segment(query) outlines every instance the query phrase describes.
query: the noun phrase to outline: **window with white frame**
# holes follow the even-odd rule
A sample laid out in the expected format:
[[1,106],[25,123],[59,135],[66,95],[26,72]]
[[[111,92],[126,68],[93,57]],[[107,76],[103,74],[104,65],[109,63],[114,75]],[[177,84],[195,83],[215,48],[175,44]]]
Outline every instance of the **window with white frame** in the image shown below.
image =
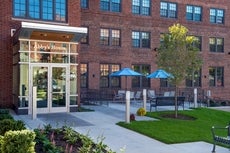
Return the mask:
[[132,13],[135,14],[144,15],[148,16],[150,15],[150,11],[151,1],[149,0],[132,0]]
[[177,5],[176,3],[166,2],[161,2],[160,5],[160,15],[161,17],[172,18],[177,18]]
[[36,20],[52,21],[59,22],[67,22],[67,4],[66,0],[13,0],[13,16],[16,18],[22,18]]
[[150,32],[143,32],[137,31],[133,31],[132,34],[132,46],[138,48],[150,48]]
[[100,43],[101,45],[114,46],[120,46],[121,41],[119,40],[121,39],[120,36],[120,30],[115,29],[111,29],[101,28],[100,31]]
[[104,11],[119,12],[121,12],[121,0],[100,0],[100,9]]
[[224,10],[222,9],[217,9],[214,8],[210,9],[210,23],[223,24],[224,24]]
[[187,5],[186,8],[186,19],[192,21],[201,21],[202,15],[202,8],[199,6]]

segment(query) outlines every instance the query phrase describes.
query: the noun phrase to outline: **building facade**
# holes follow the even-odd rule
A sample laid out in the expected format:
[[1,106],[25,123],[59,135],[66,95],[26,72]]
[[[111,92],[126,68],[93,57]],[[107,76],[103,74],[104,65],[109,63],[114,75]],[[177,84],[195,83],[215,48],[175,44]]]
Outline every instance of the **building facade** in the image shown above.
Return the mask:
[[125,78],[109,77],[111,73],[125,67],[129,67],[145,75],[149,74],[157,69],[156,61],[157,49],[160,45],[160,40],[161,34],[166,33],[169,27],[176,23],[180,23],[189,29],[189,34],[195,36],[199,43],[197,46],[203,59],[203,64],[201,70],[196,72],[194,81],[189,77],[185,80],[181,86],[181,93],[189,93],[186,95],[192,95],[192,89],[195,87],[202,91],[202,96],[205,95],[206,91],[210,90],[213,97],[221,97],[222,99],[229,100],[230,96],[229,92],[230,88],[230,63],[229,59],[230,53],[229,49],[230,45],[229,36],[229,22],[230,15],[229,10],[230,4],[227,0],[217,1],[208,0],[204,1],[200,0],[191,1],[173,0],[83,0],[76,1],[72,0],[3,0],[1,3],[1,9],[0,22],[1,26],[0,33],[0,55],[2,60],[0,62],[0,106],[14,108],[18,113],[31,114],[33,106],[33,90],[36,86],[37,93],[36,107],[38,113],[46,113],[75,111],[80,102],[88,98],[112,98],[114,91],[127,88],[132,91],[143,89],[153,89],[158,92],[171,88],[170,84],[164,79],[159,80],[149,79],[145,77],[131,77],[126,80]]
[[[230,3],[227,1],[213,1],[209,0],[205,1],[199,0],[192,1],[172,0],[119,0],[115,1],[111,0],[97,0],[93,1],[87,0],[81,0],[81,25],[88,28],[88,40],[81,45],[80,53],[81,57],[81,91],[100,90],[100,93],[107,92],[114,93],[110,90],[115,90],[120,88],[125,89],[125,78],[115,78],[109,77],[109,74],[122,68],[126,67],[130,67],[139,72],[145,75],[149,74],[157,69],[156,61],[157,49],[160,45],[161,39],[161,35],[168,32],[168,28],[174,24],[179,23],[187,27],[189,31],[189,35],[195,36],[198,42],[197,46],[203,59],[203,64],[201,70],[195,74],[195,78],[188,77],[183,83],[180,88],[180,94],[185,94],[190,98],[193,94],[194,87],[198,88],[200,99],[207,95],[207,91],[211,91],[211,97],[220,98],[225,100],[229,100],[230,96],[228,92],[230,87],[229,80],[229,44],[229,9]],[[129,78],[127,83],[130,90],[153,89],[159,93],[164,90],[172,90],[166,80],[147,79],[144,77]]]

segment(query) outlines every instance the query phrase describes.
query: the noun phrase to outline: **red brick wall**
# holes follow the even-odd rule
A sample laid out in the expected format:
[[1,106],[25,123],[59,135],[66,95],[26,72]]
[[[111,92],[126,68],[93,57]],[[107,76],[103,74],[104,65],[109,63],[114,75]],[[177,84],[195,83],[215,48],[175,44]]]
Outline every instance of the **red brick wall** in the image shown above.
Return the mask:
[[[189,29],[189,33],[193,35],[202,36],[202,50],[201,54],[204,60],[202,68],[202,88],[206,90],[211,90],[213,96],[223,97],[225,99],[230,99],[230,94],[227,93],[230,89],[230,80],[228,79],[230,76],[230,63],[229,61],[230,55],[228,54],[230,45],[229,38],[229,26],[230,22],[228,22],[230,17],[229,10],[230,3],[226,0],[220,2],[211,0],[204,1],[202,0],[190,0],[186,1],[178,0],[170,0],[168,1],[178,3],[178,19],[173,19],[161,18],[159,14],[160,10],[160,0],[156,0],[152,1],[151,12],[152,16],[143,16],[133,15],[131,12],[131,0],[122,1],[122,13],[115,13],[100,11],[100,0],[95,0],[89,2],[89,9],[82,9],[81,19],[82,21],[82,25],[89,27],[89,45],[81,45],[81,63],[89,63],[89,70],[94,70],[94,71],[89,71],[89,76],[95,73],[95,68],[99,72],[99,63],[108,63],[121,64],[121,67],[131,67],[132,64],[151,64],[151,71],[156,70],[157,66],[155,62],[156,60],[156,52],[152,49],[159,47],[160,37],[160,33],[167,32],[169,26],[173,25],[175,23],[179,23],[185,26]],[[100,30],[102,28],[113,28],[121,30],[121,35],[122,47],[99,46]],[[132,30],[147,31],[151,31],[151,49],[134,49],[131,45],[131,34]],[[208,84],[209,83],[208,76],[209,73],[208,68],[211,66],[223,66],[225,70],[224,73],[224,82],[225,86],[217,88],[216,87],[210,88]],[[185,20],[186,12],[186,5],[188,4],[202,6],[203,13],[202,16],[202,24]],[[209,24],[209,8],[218,8],[225,9],[225,24],[221,25]],[[224,39],[225,53],[209,53],[209,37],[219,37]],[[89,88],[95,89],[100,87],[95,87],[95,81],[99,82],[99,78],[95,78],[93,79],[89,78]],[[159,82],[155,80],[151,80],[151,88],[158,88]]]

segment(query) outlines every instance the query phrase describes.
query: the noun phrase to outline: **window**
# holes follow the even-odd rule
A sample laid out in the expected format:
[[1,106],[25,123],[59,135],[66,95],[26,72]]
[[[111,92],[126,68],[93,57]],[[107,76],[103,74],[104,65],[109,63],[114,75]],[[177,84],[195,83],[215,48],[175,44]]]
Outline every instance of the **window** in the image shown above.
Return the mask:
[[194,48],[195,46],[200,52],[202,49],[202,37],[200,36],[194,36],[195,41],[193,43]]
[[23,18],[37,20],[53,21],[62,22],[67,22],[66,16],[67,18],[66,0],[14,0],[13,7],[13,13],[14,17],[19,18]]
[[80,84],[81,88],[87,88],[88,86],[88,80],[87,82],[88,78],[88,65],[86,64],[80,64]]
[[109,74],[114,73],[112,72],[119,71],[120,69],[120,65],[114,64],[101,64],[100,67],[100,86],[101,88],[116,87],[120,87],[120,77],[109,77]]
[[210,23],[212,23],[223,24],[224,22],[224,10],[220,9],[216,9],[212,8],[214,9],[210,9]]
[[170,84],[169,80],[167,79],[160,79],[160,87],[175,87],[175,85]]
[[209,70],[209,86],[212,87],[219,87],[224,86],[224,68],[222,67],[210,67]]
[[100,43],[101,45],[114,46],[120,46],[120,30],[111,29],[107,29],[103,28],[100,31]]
[[81,8],[88,8],[88,0],[81,0]]
[[100,9],[104,11],[119,12],[121,12],[121,2],[120,1],[122,0],[100,0]]
[[190,74],[192,75],[187,76],[186,81],[186,87],[201,87],[201,70],[199,71],[194,72],[194,75]]
[[187,7],[186,5],[186,18],[187,20],[196,21],[201,21],[201,17],[202,11],[201,7],[197,6],[188,5]]
[[138,77],[140,76],[132,77],[132,87],[142,88],[145,87],[150,87],[150,78],[149,80],[146,76],[145,78],[146,75],[150,74],[150,65],[133,65],[132,67],[134,71],[138,72],[144,75],[144,76]]
[[150,14],[150,0],[132,0],[132,13],[135,14],[144,15],[149,16]]
[[132,34],[132,45],[133,47],[142,48],[150,48],[150,33],[148,32],[143,32],[133,31]]
[[[81,40],[81,44],[89,44],[89,41],[88,43],[89,39],[88,36],[89,36],[87,32],[87,35],[82,38]],[[87,30],[88,31],[89,31],[87,27],[86,26]]]
[[177,18],[177,5],[176,3],[162,2],[160,4],[160,13],[161,17],[172,18]]
[[224,39],[222,38],[209,38],[209,44],[210,52],[224,52]]

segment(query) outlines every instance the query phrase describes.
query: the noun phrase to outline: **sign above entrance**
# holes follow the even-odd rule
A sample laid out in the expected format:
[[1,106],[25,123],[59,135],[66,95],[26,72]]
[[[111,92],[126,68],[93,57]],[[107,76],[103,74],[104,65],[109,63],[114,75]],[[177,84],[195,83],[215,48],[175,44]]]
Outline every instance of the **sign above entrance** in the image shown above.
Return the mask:
[[22,22],[22,25],[20,31],[19,38],[29,39],[46,40],[62,41],[71,42],[79,42],[81,38],[82,38],[87,35],[87,28],[79,27],[64,26],[47,24],[32,23],[26,22]]

